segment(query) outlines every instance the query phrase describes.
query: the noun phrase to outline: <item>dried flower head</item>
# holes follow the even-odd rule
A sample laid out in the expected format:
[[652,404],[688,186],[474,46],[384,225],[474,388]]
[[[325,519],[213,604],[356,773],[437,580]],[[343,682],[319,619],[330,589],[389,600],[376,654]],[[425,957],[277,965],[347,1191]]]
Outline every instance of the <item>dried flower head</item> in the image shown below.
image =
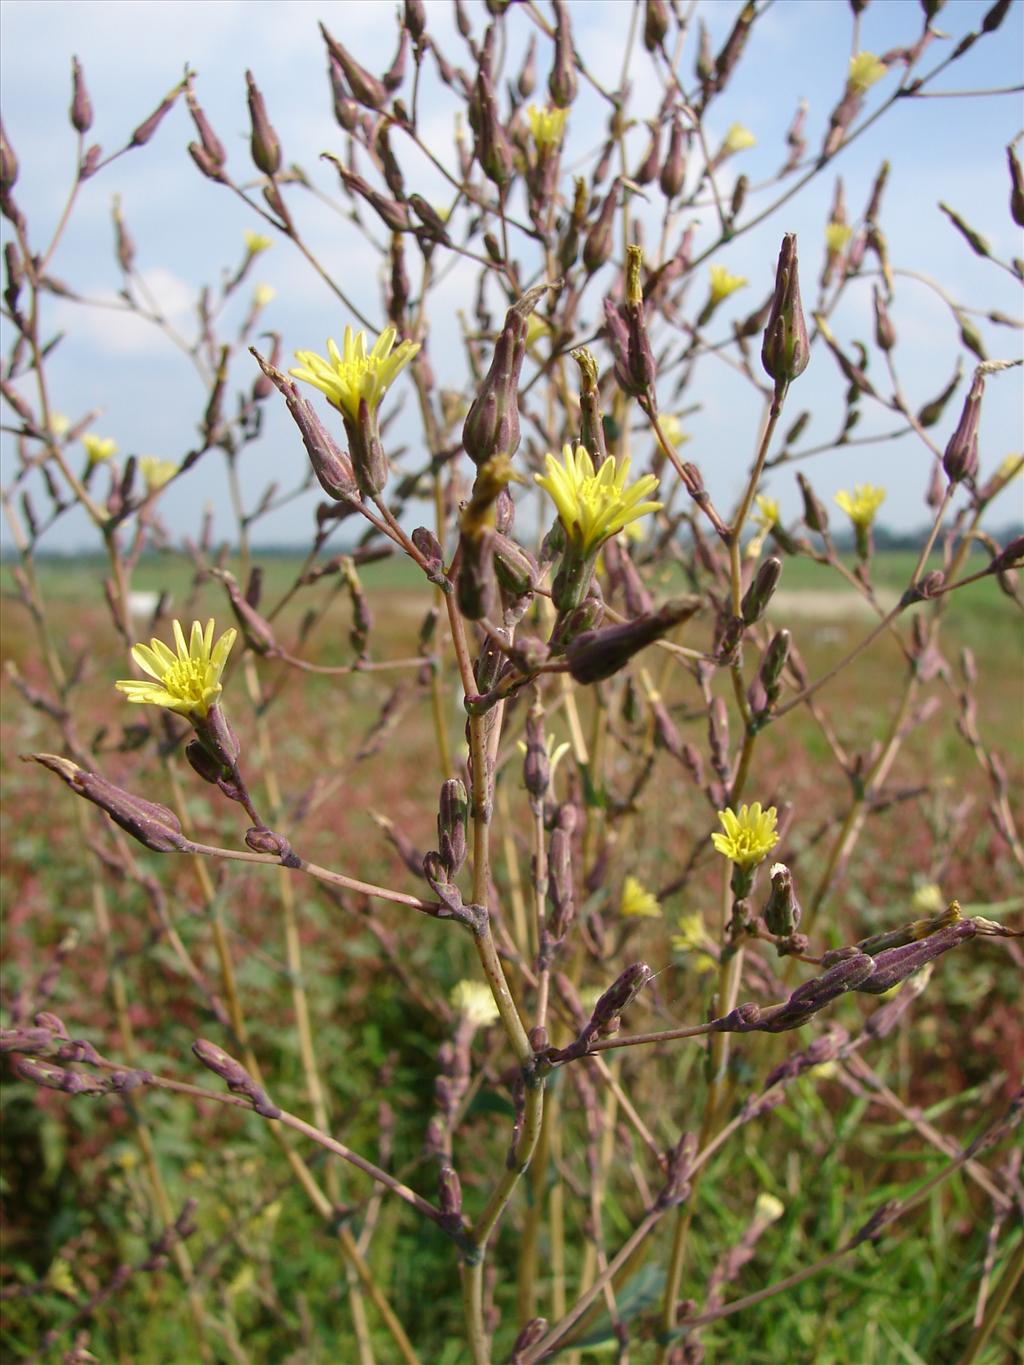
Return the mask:
[[635,917],[656,918],[662,915],[661,907],[655,895],[646,888],[635,876],[627,875],[623,884],[619,910],[623,917]]
[[867,528],[872,524],[879,508],[886,498],[886,492],[884,488],[868,484],[857,484],[852,495],[845,490],[841,490],[835,497],[835,502],[848,516],[854,527]]
[[117,443],[110,437],[103,438],[92,434],[86,434],[82,436],[82,444],[86,451],[89,467],[94,465],[110,458],[117,453],[118,449]]
[[868,51],[862,51],[850,58],[848,74],[848,87],[862,94],[887,74],[887,64]]
[[246,247],[249,254],[253,256],[269,249],[273,244],[271,238],[263,234],[247,229],[243,234]]
[[561,109],[550,106],[542,107],[531,104],[527,110],[527,117],[532,135],[537,148],[542,152],[559,147],[563,139],[569,109]]
[[731,274],[724,266],[713,264],[710,268],[710,287],[712,300],[716,303],[720,302],[737,290],[748,284],[746,277]]
[[725,833],[712,833],[712,839],[715,849],[739,867],[748,870],[759,864],[777,844],[779,835],[775,832],[777,820],[776,808],[772,806],[763,811],[759,801],[748,805],[744,803],[736,813],[730,808],[717,813]]
[[498,1018],[498,1010],[489,987],[483,983],[463,978],[452,988],[450,999],[454,1008],[476,1027],[486,1027]]
[[222,692],[221,675],[237,634],[235,628],[228,628],[214,646],[214,621],[211,617],[204,630],[199,621],[193,621],[188,642],[178,619],[172,622],[177,654],[161,641],[153,637],[149,646],[139,643],[130,651],[135,664],[153,680],[118,680],[115,685],[130,702],[160,705],[181,715],[206,717]]
[[333,405],[353,422],[358,422],[360,400],[364,400],[371,412],[377,409],[392,382],[419,350],[419,345],[405,340],[396,347],[397,330],[390,326],[380,334],[368,354],[366,348],[366,337],[363,331],[355,332],[346,325],[341,353],[333,339],[327,341],[329,361],[310,351],[295,352],[301,366],[290,370],[293,376],[313,385],[322,391]]
[[155,456],[142,456],[138,461],[138,465],[147,493],[152,494],[164,486],[178,471],[178,466],[175,461],[161,459]]
[[653,475],[644,475],[627,487],[630,464],[629,457],[607,459],[596,472],[590,455],[584,447],[563,446],[563,459],[560,465],[552,453],[546,455],[546,475],[534,475],[536,482],[548,492],[555,504],[565,531],[576,549],[586,556],[630,523],[647,514],[661,509],[661,503],[649,500],[649,495],[655,491],[659,480]]

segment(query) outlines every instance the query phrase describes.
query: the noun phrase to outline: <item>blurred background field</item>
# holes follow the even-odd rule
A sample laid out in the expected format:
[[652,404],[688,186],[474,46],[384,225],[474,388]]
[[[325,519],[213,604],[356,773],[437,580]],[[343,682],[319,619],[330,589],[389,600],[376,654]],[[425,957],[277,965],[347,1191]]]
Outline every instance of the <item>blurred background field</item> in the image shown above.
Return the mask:
[[[298,902],[317,1043],[336,1134],[430,1194],[432,1174],[423,1157],[423,1115],[430,1112],[435,1051],[448,1033],[443,1004],[454,983],[475,973],[470,945],[449,926],[298,883]],[[325,1362],[357,1359],[337,1248],[291,1186],[255,1178],[271,1148],[265,1126],[251,1116],[145,1094],[137,1110],[157,1134],[158,1158],[176,1207],[188,1194],[199,1198],[199,1231],[190,1243],[202,1284],[239,1339],[223,1359]],[[9,1359],[28,1353],[42,1328],[65,1319],[124,1261],[140,1260],[153,1233],[128,1105],[9,1089],[4,1138],[5,1267],[9,1282],[35,1288],[4,1305]],[[889,1236],[803,1286],[708,1328],[704,1337],[709,1361],[956,1362],[969,1331],[992,1212],[983,1192],[959,1174]],[[738,1295],[829,1253],[896,1187],[937,1167],[907,1121],[837,1078],[812,1072],[769,1119],[752,1125],[709,1166],[688,1275],[704,1285],[720,1249],[743,1235],[753,1189],[773,1189],[786,1207],[732,1287]],[[290,834],[301,854],[354,875],[417,890],[371,814],[385,812],[420,850],[434,837],[429,816],[439,778],[433,736],[411,703],[416,684],[404,674],[383,750],[369,740],[394,680],[379,672],[342,680],[289,674],[270,715]],[[835,945],[916,916],[929,886],[978,914],[1020,908],[1019,878],[985,811],[985,786],[948,705],[943,719],[909,735],[888,787],[907,796],[871,815],[855,856],[855,887],[830,898],[821,926]],[[125,1055],[104,1000],[108,970],[95,934],[91,884],[72,797],[33,765],[8,762],[4,776],[5,1001],[34,985],[41,967],[70,930],[79,936],[57,982],[51,1008],[108,1055]],[[890,1089],[942,1129],[968,1141],[979,1115],[1018,1085],[1024,1043],[1017,970],[1001,946],[981,939],[938,963],[924,1011],[879,1065]],[[704,1018],[712,977],[668,945],[679,915],[700,910],[714,923],[720,896],[706,803],[665,754],[629,825],[628,869],[661,892],[693,853],[698,867],[685,897],[663,896],[664,921],[617,921],[615,905],[598,903],[618,963],[642,957],[660,972],[650,1000],[627,1021],[637,1031]],[[164,775],[132,749],[133,713],[111,687],[129,668],[102,601],[102,563],[86,558],[39,562],[38,577],[66,658],[80,659],[79,709],[105,731],[95,741],[103,773],[158,801],[169,799]],[[217,878],[254,1037],[278,1101],[306,1112],[272,870],[230,864]],[[216,1026],[178,972],[137,886],[115,882],[111,905],[139,1060],[160,1073],[195,1079],[190,1043]],[[1018,793],[1024,764],[1019,616],[990,578],[950,598],[939,642],[949,671],[924,685],[923,696],[957,687],[962,646],[979,662],[979,727],[1002,752]],[[445,1238],[386,1200],[374,1215],[368,1256],[425,1360],[452,1365],[464,1360],[455,1270]],[[808,887],[847,794],[818,726],[800,709],[762,739],[750,790],[768,803],[783,782],[797,831],[786,857]],[[94,1324],[90,1348],[103,1359],[145,1365],[194,1359],[180,1332],[181,1286],[173,1270],[137,1279]],[[825,568],[790,559],[782,581],[786,617],[813,678],[871,629],[871,611],[850,614],[851,590]],[[897,649],[882,638],[821,694],[821,707],[848,751],[867,750],[892,720],[877,699]],[[649,1071],[638,1058],[619,1063],[632,1098],[665,1143],[703,1085],[701,1045],[682,1045]],[[360,574],[374,613],[372,658],[412,654],[428,599],[405,564],[375,562]],[[510,1117],[501,1040],[493,1029],[476,1037],[482,1073],[460,1136],[460,1149],[498,1154]],[[169,594],[170,616],[229,619],[223,589],[172,557],[142,560],[132,590]],[[277,622],[287,642],[311,602],[333,600],[303,656],[319,663],[351,663],[351,606],[333,575],[294,598]],[[191,952],[213,969],[208,920],[189,861],[139,852],[168,885],[171,917]],[[4,569],[3,654],[30,684],[44,688],[33,629]],[[5,754],[57,747],[55,727],[7,684],[1,713]],[[242,829],[177,757],[196,834],[238,847]],[[615,1245],[631,1228],[630,1181],[622,1170],[606,1192],[606,1234]],[[914,565],[910,553],[880,554],[873,577],[882,601],[895,601]],[[263,568],[265,609],[295,578],[297,558],[256,555]],[[581,1149],[563,1152],[570,1230],[583,1224]],[[654,1305],[664,1273],[645,1266],[623,1291],[619,1305]],[[741,1045],[738,1064],[757,1077],[785,1052],[775,1039]],[[666,694],[685,739],[706,723],[686,691],[685,679]],[[506,914],[510,855],[528,876],[526,837],[503,845],[495,870]],[[528,821],[518,762],[507,762],[498,794]],[[258,788],[261,765],[244,707],[231,713]],[[608,1321],[593,1326],[583,1361],[607,1359]],[[363,1211],[369,1184],[346,1173],[343,1202]],[[982,1362],[1008,1360],[1014,1315]],[[499,1240],[496,1260],[505,1283],[515,1280],[512,1246]],[[626,699],[609,683],[614,723],[629,733]],[[868,1012],[858,997],[835,1012],[847,1028]],[[498,1344],[511,1342],[512,1306],[502,1298]],[[710,627],[698,617],[683,638],[700,647]],[[944,772],[942,784],[921,787],[921,772]],[[512,709],[508,734],[518,734],[524,716]],[[447,722],[456,739],[462,722],[454,708]],[[383,1362],[394,1346],[374,1336]]]

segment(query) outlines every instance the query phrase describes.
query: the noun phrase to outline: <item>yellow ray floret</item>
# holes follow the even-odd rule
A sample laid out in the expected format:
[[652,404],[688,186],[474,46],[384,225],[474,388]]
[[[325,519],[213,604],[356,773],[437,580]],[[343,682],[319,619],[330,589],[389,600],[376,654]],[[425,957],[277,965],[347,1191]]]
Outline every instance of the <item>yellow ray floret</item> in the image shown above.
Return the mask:
[[295,352],[301,366],[290,371],[293,376],[315,386],[323,392],[331,403],[354,422],[358,420],[360,400],[364,398],[371,413],[378,407],[392,382],[419,350],[418,344],[403,340],[396,348],[397,330],[389,326],[379,336],[370,351],[366,351],[366,337],[363,331],[355,333],[349,325],[345,327],[342,352],[332,338],[327,341],[329,361],[311,351]]
[[118,449],[117,443],[111,438],[106,438],[86,433],[81,439],[90,467],[95,464],[111,458],[117,453]]
[[715,849],[741,868],[749,869],[759,864],[776,845],[779,837],[775,830],[777,819],[777,812],[774,806],[763,811],[759,802],[754,802],[749,806],[744,803],[736,813],[730,808],[717,813],[725,833],[712,833],[712,839]]
[[591,457],[583,446],[565,444],[561,465],[552,453],[545,455],[546,475],[534,475],[537,483],[548,492],[555,504],[561,521],[572,545],[584,555],[595,549],[626,526],[651,512],[659,510],[662,504],[648,499],[657,487],[658,481],[654,475],[644,475],[627,487],[630,465],[628,456],[620,460],[609,457],[596,472]]
[[879,508],[886,498],[886,492],[884,488],[867,484],[857,484],[852,495],[843,489],[836,495],[835,502],[847,515],[855,527],[867,527],[871,525]]
[[662,916],[662,910],[658,899],[635,876],[627,875],[623,884],[620,903],[620,914],[626,917],[638,917],[653,918]]
[[745,277],[733,275],[723,266],[717,264],[709,266],[711,298],[715,302],[720,302],[737,290],[747,285],[748,281]]
[[193,621],[187,643],[180,621],[172,622],[177,654],[159,639],[152,638],[149,646],[139,643],[131,651],[133,662],[153,680],[118,680],[115,685],[129,701],[163,706],[184,716],[196,715],[205,718],[222,691],[221,675],[237,634],[235,628],[228,628],[214,646],[214,621],[211,617],[204,629],[199,621]]
[[527,110],[527,116],[533,138],[538,148],[552,148],[561,145],[568,114],[568,110],[551,107],[541,107],[531,104]]

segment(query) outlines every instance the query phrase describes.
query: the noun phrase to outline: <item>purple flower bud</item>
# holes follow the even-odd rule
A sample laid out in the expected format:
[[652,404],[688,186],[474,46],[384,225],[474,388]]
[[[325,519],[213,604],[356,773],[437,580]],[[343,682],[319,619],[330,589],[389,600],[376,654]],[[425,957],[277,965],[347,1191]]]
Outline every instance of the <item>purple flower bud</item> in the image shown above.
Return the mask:
[[752,625],[762,617],[778,585],[782,572],[782,561],[772,555],[761,563],[752,582],[742,600],[741,607],[741,616],[745,624]]
[[521,597],[532,591],[539,577],[539,569],[532,555],[507,536],[495,532],[493,539],[494,568],[499,583],[507,592],[516,597]]
[[956,483],[965,480],[973,481],[978,469],[978,429],[984,384],[984,375],[977,372],[966,397],[959,422],[946,447],[943,458],[943,468],[950,483]]
[[556,22],[554,63],[549,78],[548,87],[554,105],[560,108],[568,108],[576,98],[577,86],[575,70],[575,56],[573,48],[569,17],[569,7],[564,0],[552,0]]
[[128,146],[133,147],[143,146],[148,143],[156,131],[160,123],[176,102],[183,88],[179,84],[164,99],[153,113],[137,126],[133,133]]
[[1008,145],[1007,150],[1008,166],[1011,179],[1010,211],[1014,222],[1018,226],[1024,227],[1024,175],[1019,158],[1013,145]]
[[492,81],[487,73],[481,68],[476,85],[476,95],[478,115],[477,140],[477,158],[483,171],[492,182],[500,187],[508,186],[514,172],[514,161],[511,145],[499,114]]
[[72,57],[73,100],[70,109],[70,119],[73,126],[83,136],[92,126],[93,112],[90,98],[87,90],[81,65],[77,57]]
[[571,804],[566,803],[559,807],[556,827],[551,837],[548,864],[548,898],[551,908],[551,915],[548,925],[549,937],[553,943],[559,943],[564,937],[575,917],[575,895],[572,871],[572,839],[576,823],[576,809]]
[[327,494],[335,500],[349,502],[358,497],[358,487],[350,460],[343,454],[317,416],[311,404],[300,395],[299,387],[251,347],[251,352],[266,375],[285,398],[288,409],[298,428],[318,482]]
[[18,174],[18,161],[1,122],[0,123],[0,190],[5,195],[11,190],[16,182]]
[[672,121],[668,152],[661,168],[659,184],[665,197],[670,200],[680,193],[685,179],[686,165],[685,145],[686,139],[681,121],[678,117]]
[[192,1051],[199,1061],[225,1082],[231,1092],[245,1096],[251,1102],[253,1109],[264,1117],[271,1119],[279,1117],[281,1110],[271,1102],[265,1091],[253,1079],[242,1065],[213,1043],[199,1038],[192,1044]]
[[462,435],[463,447],[478,466],[499,454],[513,455],[521,442],[518,403],[518,384],[526,348],[527,319],[544,291],[542,286],[527,292],[506,314],[503,330],[497,340],[490,367],[465,420]]
[[329,33],[321,22],[320,31],[331,55],[340,65],[354,97],[364,107],[376,110],[382,109],[388,101],[388,90],[384,83],[373,76],[354,59],[344,46],[338,43]]
[[887,307],[881,292],[876,285],[873,290],[873,296],[875,320],[875,336],[876,344],[884,351],[891,351],[896,344],[896,333],[888,313]]
[[543,713],[535,707],[528,713],[527,724],[526,755],[524,761],[524,784],[533,801],[541,801],[546,796],[550,782],[550,764],[545,739]]
[[579,683],[588,684],[604,680],[623,668],[636,653],[700,610],[701,598],[685,597],[666,603],[659,611],[620,625],[585,632],[571,641],[566,651],[570,674]]
[[653,978],[654,973],[646,963],[640,962],[629,965],[600,997],[594,1007],[588,1029],[599,1035],[631,1004],[640,992]]
[[279,139],[268,118],[263,97],[256,84],[251,71],[245,72],[247,87],[247,97],[251,126],[250,148],[253,161],[259,170],[272,178],[280,169],[282,157]]
[[955,372],[950,382],[936,398],[923,406],[917,415],[917,420],[920,425],[927,428],[936,424],[940,419],[950,399],[958,386],[962,376],[962,361],[958,358]]
[[669,27],[669,15],[665,0],[645,0],[645,16],[643,40],[647,52],[653,52],[659,48],[667,35]]
[[583,251],[583,262],[588,274],[593,274],[609,260],[612,252],[614,225],[614,216],[619,197],[619,184],[617,180],[606,197],[599,213],[585,241]]
[[466,832],[469,813],[469,801],[465,786],[460,779],[446,779],[441,788],[437,826],[439,855],[450,880],[459,872],[465,861],[467,850]]
[[426,30],[426,11],[422,0],[404,0],[404,18],[405,26],[409,32],[415,44],[420,44]]
[[794,234],[785,234],[778,259],[774,297],[761,351],[763,368],[774,379],[777,393],[803,372],[809,360],[810,351],[805,321],[800,298],[796,238]]
[[186,851],[192,848],[191,842],[182,834],[180,822],[174,812],[162,805],[147,801],[118,787],[98,774],[87,771],[68,759],[55,755],[42,753],[27,756],[57,775],[75,792],[105,811],[119,826],[149,849],[157,852]]

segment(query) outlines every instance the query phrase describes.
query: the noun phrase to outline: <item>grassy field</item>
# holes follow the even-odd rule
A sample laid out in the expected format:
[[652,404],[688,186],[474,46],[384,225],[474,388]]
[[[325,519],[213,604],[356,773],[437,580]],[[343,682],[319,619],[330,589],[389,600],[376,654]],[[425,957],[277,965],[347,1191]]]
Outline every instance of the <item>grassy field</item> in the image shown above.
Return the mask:
[[[188,1243],[204,1301],[228,1333],[214,1342],[214,1359],[233,1360],[232,1332],[252,1362],[345,1362],[359,1359],[336,1239],[308,1210],[261,1123],[248,1115],[153,1093],[131,1102],[79,1099],[11,1084],[5,1126],[5,1282],[27,1288],[4,1306],[7,1358],[20,1359],[107,1283],[119,1263],[143,1260],[156,1219],[141,1127],[151,1138],[172,1205],[198,1197],[198,1230]],[[793,1084],[781,1109],[749,1126],[710,1163],[701,1184],[684,1292],[702,1303],[708,1278],[748,1229],[754,1192],[774,1192],[785,1210],[728,1280],[727,1299],[780,1280],[835,1249],[885,1200],[921,1186],[947,1159],[919,1133],[925,1120],[958,1145],[971,1138],[1020,1083],[1019,973],[1001,943],[978,940],[938,963],[924,1003],[885,1050],[864,1053],[904,1109],[878,1103],[847,1073],[819,1069]],[[8,684],[3,693],[5,1009],[34,996],[59,943],[67,945],[47,1006],[107,1055],[196,1081],[191,1040],[222,1035],[208,1005],[183,976],[142,880],[115,870],[105,881],[111,936],[98,934],[94,846],[110,839],[106,821],[80,823],[74,797],[18,753],[61,748],[59,728]],[[991,789],[955,723],[962,647],[975,652],[980,736],[1003,755],[1011,790],[1020,793],[1024,764],[1020,614],[989,579],[950,599],[939,638],[944,665],[919,688],[914,708],[936,697],[936,714],[909,729],[888,781],[893,801],[869,815],[851,864],[817,927],[832,946],[916,917],[914,891],[931,882],[976,911],[1002,917],[1019,904],[1019,873],[986,814]],[[295,891],[317,1054],[335,1133],[433,1199],[433,1167],[423,1149],[451,986],[477,971],[469,943],[448,925],[297,883]],[[303,855],[356,876],[421,890],[371,818],[385,813],[419,850],[431,847],[440,770],[427,697],[414,672],[300,677],[261,663],[273,753],[262,750],[238,660],[225,691],[255,788],[265,797],[271,766],[282,789],[281,825]],[[954,1365],[968,1337],[994,1213],[984,1189],[964,1171],[934,1189],[914,1213],[822,1275],[706,1330],[707,1362]],[[226,923],[252,1039],[278,1103],[308,1113],[283,936],[280,882],[272,869],[220,864],[208,899],[190,861],[136,850],[138,864],[165,888],[167,918],[205,973],[216,979],[213,919]],[[168,772],[147,736],[111,686],[130,669],[104,603],[100,560],[39,564],[50,634],[70,675],[77,734],[109,777],[157,801],[171,800]],[[368,1258],[425,1362],[458,1365],[464,1360],[456,1264],[445,1237],[388,1200],[372,1211]],[[753,761],[750,798],[793,804],[787,856],[802,886],[812,886],[851,794],[819,724],[800,709],[764,733]],[[708,844],[683,892],[664,897],[662,921],[617,922],[613,904],[593,900],[609,966],[586,977],[596,987],[623,963],[642,957],[661,972],[651,997],[627,1022],[636,1031],[707,1017],[710,977],[669,945],[679,915],[699,909],[714,923],[722,881]],[[615,828],[606,856],[656,890],[671,884],[714,820],[682,768],[660,755],[649,785]],[[90,1349],[101,1359],[143,1365],[197,1360],[175,1268],[139,1276],[91,1321]],[[820,694],[821,711],[848,755],[867,754],[892,726],[904,660],[892,640],[881,638]],[[873,617],[846,612],[853,591],[819,566],[790,560],[784,570],[788,625],[814,679],[868,633]],[[477,1036],[473,1056],[483,1078],[463,1116],[457,1143],[468,1209],[481,1207],[512,1117],[503,1040],[493,1028]],[[622,1082],[661,1145],[698,1121],[705,1088],[703,1046],[688,1045],[615,1063]],[[371,659],[412,655],[431,593],[405,564],[384,561],[361,573],[374,618]],[[290,648],[307,608],[323,607],[323,619],[300,653],[321,665],[351,663],[351,605],[336,575],[292,598],[274,624]],[[580,1246],[587,1223],[585,1093],[564,1076],[556,1093],[567,1117],[562,1163],[567,1244]],[[510,707],[508,756],[498,788],[513,817],[494,870],[503,914],[528,871],[527,813],[513,743],[524,716]],[[222,588],[169,557],[141,562],[131,588],[170,594],[170,615],[230,617]],[[641,1209],[631,1170],[651,1163],[627,1132],[603,1199],[604,1239],[612,1250],[627,1236]],[[38,638],[5,568],[2,653],[32,686],[49,693]],[[231,809],[173,753],[192,828],[211,841],[239,846],[242,828]],[[644,658],[684,736],[706,750],[706,722],[693,681],[654,649]],[[514,1339],[517,1205],[496,1248],[499,1359]],[[663,1234],[619,1294],[619,1312],[657,1304],[668,1246]],[[758,1034],[736,1049],[738,1086],[757,1081],[797,1044]],[[369,1182],[312,1158],[358,1226],[365,1227]],[[622,688],[605,685],[608,722],[629,746],[643,742]],[[912,555],[888,554],[875,564],[876,586],[898,597],[913,567]],[[296,560],[266,558],[262,610],[272,608],[294,579]],[[1015,1359],[1019,1305],[977,1361],[992,1365]],[[542,1244],[540,1310],[551,1316],[560,1291],[554,1246]],[[608,1319],[590,1324],[582,1361],[610,1360]],[[612,766],[595,789],[610,811],[625,791],[625,774]],[[841,1003],[834,1020],[854,1032],[869,1011],[861,996]],[[124,986],[132,1037],[125,1038],[110,1005],[112,981]],[[460,744],[463,716],[453,694],[444,716],[452,745]],[[393,1345],[370,1315],[378,1361],[395,1359]],[[699,618],[682,638],[706,647],[711,623]],[[654,1342],[637,1339],[630,1360],[653,1361]],[[1012,1233],[996,1241],[1001,1269]]]

